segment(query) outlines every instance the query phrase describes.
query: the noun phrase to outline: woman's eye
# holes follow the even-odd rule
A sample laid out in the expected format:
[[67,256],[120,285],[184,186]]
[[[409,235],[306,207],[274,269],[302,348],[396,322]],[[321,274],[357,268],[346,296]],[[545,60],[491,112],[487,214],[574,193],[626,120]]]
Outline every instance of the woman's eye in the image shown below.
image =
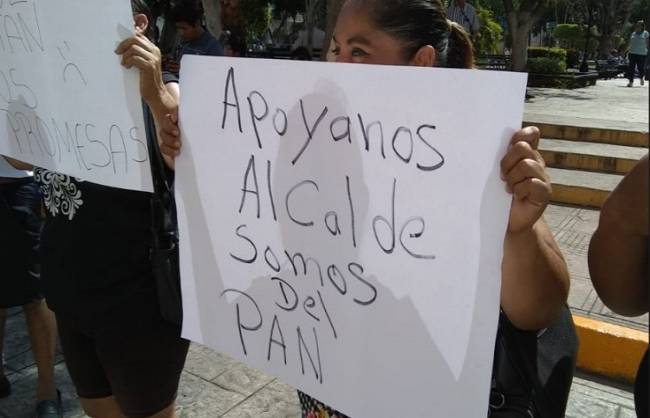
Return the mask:
[[367,54],[364,50],[357,48],[353,48],[351,52],[352,56],[357,57],[362,57],[367,55]]

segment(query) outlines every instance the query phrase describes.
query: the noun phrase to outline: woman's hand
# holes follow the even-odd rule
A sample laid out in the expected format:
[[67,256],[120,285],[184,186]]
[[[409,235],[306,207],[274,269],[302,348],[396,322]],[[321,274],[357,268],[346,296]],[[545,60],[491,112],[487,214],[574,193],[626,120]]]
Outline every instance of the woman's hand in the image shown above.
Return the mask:
[[537,150],[539,144],[540,134],[538,127],[526,127],[516,132],[511,141],[507,152],[501,163],[501,175],[505,182],[508,192],[514,195],[509,218],[508,233],[515,233],[530,229],[542,215],[550,199],[552,190],[549,177],[545,170],[545,162]]
[[140,92],[143,99],[151,106],[155,101],[160,100],[165,93],[165,87],[162,79],[161,62],[162,60],[160,51],[146,36],[139,32],[133,36],[126,39],[120,43],[114,53],[122,56],[121,64],[128,69],[136,67],[140,72]]
[[160,151],[166,156],[173,159],[179,155],[181,150],[181,146],[180,131],[178,127],[178,120],[177,111],[165,115],[160,124],[159,135]]

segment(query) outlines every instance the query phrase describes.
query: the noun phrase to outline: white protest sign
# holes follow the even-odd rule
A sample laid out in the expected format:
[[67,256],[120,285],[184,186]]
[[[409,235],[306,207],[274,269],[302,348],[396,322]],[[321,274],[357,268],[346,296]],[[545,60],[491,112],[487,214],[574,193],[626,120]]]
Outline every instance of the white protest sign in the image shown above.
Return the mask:
[[184,321],[183,335],[272,374],[354,418],[481,417],[486,416],[498,312],[502,249],[510,202],[500,175],[499,163],[508,142],[521,123],[526,75],[501,72],[198,57],[185,57],[181,68],[181,125],[185,145],[176,165],[176,189],[179,218]]
[[119,42],[133,33],[133,18],[129,1],[79,0],[30,0],[18,1],[0,0],[0,153],[38,166],[93,182],[115,187],[146,191],[153,191],[137,72],[120,67],[120,57],[113,52]]

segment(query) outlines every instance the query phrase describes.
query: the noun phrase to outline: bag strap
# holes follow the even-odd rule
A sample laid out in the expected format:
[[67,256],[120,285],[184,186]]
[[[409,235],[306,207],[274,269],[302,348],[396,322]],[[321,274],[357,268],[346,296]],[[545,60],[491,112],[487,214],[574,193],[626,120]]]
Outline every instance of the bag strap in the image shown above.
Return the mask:
[[166,166],[157,141],[157,133],[154,119],[150,109],[147,105],[143,103],[143,111],[148,152],[152,171],[152,178],[154,190],[154,194],[160,197],[165,193],[171,193],[171,187],[165,167]]
[[175,209],[173,193],[172,180],[173,172],[170,174],[161,153],[157,139],[155,122],[152,113],[146,104],[143,104],[143,109],[148,151],[152,173],[152,179],[154,191],[151,201],[151,207],[152,223],[151,228],[154,236],[153,245],[164,245],[161,238],[165,238],[173,241],[177,240],[177,226],[175,220]]

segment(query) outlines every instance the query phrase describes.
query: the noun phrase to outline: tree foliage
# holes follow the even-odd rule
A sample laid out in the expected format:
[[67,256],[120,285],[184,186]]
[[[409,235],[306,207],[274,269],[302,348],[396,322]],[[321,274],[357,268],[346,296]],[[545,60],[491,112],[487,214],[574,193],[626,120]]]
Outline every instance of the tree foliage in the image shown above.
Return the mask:
[[576,49],[581,47],[581,43],[584,38],[584,33],[582,28],[577,24],[560,24],[555,27],[553,35],[554,37],[559,43],[561,47],[569,49]]
[[500,24],[495,20],[493,12],[489,9],[479,6],[477,9],[478,18],[480,19],[481,25],[475,45],[478,54],[496,54],[503,39],[503,33],[504,31]]
[[238,8],[241,19],[240,23],[247,38],[249,40],[259,36],[270,26],[272,9],[270,3],[266,0],[239,0],[239,4]]

